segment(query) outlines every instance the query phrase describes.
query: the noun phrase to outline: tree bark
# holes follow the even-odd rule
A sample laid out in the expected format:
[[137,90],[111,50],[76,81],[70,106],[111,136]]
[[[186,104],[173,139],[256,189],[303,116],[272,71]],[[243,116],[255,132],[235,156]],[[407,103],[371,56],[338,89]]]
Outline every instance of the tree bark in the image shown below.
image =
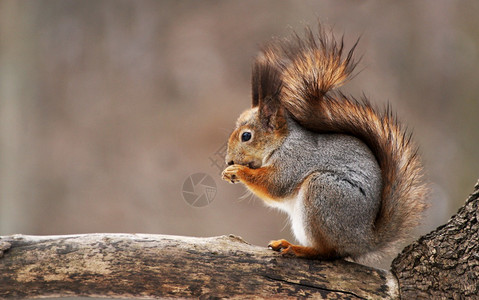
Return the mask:
[[479,180],[476,184],[474,193],[469,196],[464,206],[460,208],[457,214],[451,218],[447,224],[439,227],[434,231],[424,236],[406,248],[392,263],[392,272],[398,277],[401,297],[405,299],[462,299],[479,298],[479,226],[478,222],[479,214]]
[[63,296],[127,297],[153,298],[176,297],[215,298],[219,297],[258,298],[286,298],[309,297],[336,299],[397,298],[397,283],[390,272],[371,268],[342,260],[330,261],[307,260],[283,257],[272,250],[252,245],[233,235],[209,238],[198,238],[158,235],[134,234],[90,234],[65,236],[9,236],[0,238],[0,298],[58,297]]

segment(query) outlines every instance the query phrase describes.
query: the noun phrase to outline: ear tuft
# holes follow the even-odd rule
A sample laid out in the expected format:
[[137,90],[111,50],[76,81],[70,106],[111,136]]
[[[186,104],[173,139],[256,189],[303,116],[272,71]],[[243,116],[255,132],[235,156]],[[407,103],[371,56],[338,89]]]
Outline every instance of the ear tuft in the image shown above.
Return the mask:
[[262,124],[267,130],[273,130],[278,127],[280,108],[281,103],[280,98],[282,83],[280,70],[273,65],[265,56],[261,55],[255,60],[253,65],[252,80],[252,107],[258,107],[259,111],[259,117]]
[[261,56],[257,57],[253,65],[252,76],[252,108],[257,106],[268,98],[272,100],[267,99],[267,102],[274,101],[280,101],[279,97],[280,95],[282,85],[281,74],[280,70],[267,60],[264,56],[260,55]]

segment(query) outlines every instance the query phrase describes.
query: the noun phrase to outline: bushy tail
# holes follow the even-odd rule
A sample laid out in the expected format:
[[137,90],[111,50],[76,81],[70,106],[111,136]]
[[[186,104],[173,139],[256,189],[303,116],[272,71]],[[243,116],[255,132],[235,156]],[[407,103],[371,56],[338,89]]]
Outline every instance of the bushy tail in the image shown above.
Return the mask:
[[338,43],[332,34],[327,35],[324,29],[320,27],[318,35],[307,29],[305,39],[295,35],[292,39],[275,41],[265,47],[259,59],[275,66],[282,74],[281,100],[283,105],[302,126],[312,131],[323,133],[340,133],[352,135],[362,140],[373,152],[382,171],[382,182],[381,207],[375,223],[375,247],[379,250],[387,250],[391,245],[405,238],[412,227],[416,226],[426,206],[425,201],[427,189],[423,181],[423,173],[421,164],[417,154],[417,147],[411,143],[411,134],[401,128],[389,107],[384,112],[378,112],[365,97],[359,100],[343,94],[336,89],[349,79],[356,65],[353,55],[357,42],[347,54],[343,55],[344,48],[342,40]]

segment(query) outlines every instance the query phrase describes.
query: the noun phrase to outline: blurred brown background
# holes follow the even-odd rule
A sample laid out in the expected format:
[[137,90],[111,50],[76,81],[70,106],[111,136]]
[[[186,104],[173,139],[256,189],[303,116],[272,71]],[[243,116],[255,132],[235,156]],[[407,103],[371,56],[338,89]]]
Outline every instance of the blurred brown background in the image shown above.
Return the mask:
[[[375,103],[391,102],[403,122],[414,130],[432,187],[431,208],[423,226],[416,234],[422,234],[445,222],[462,204],[478,177],[479,133],[477,119],[479,104],[479,2],[474,1],[263,1],[9,1],[0,1],[0,234],[57,234],[103,232],[134,232],[200,236],[210,236],[234,233],[255,244],[264,245],[271,239],[286,237],[292,239],[285,216],[264,206],[261,201],[248,196],[241,200],[246,190],[240,185],[230,185],[220,180],[218,168],[212,162],[225,142],[239,113],[250,105],[250,64],[260,45],[273,36],[284,36],[309,24],[314,26],[318,18],[325,24],[333,26],[336,34],[345,34],[346,44],[350,46],[358,36],[362,36],[357,53],[363,57],[358,69],[363,71],[347,86],[346,91],[358,96],[363,92]],[[215,181],[217,193],[212,204],[202,208],[192,207],[182,197],[183,182],[191,175],[198,172],[209,174]]]

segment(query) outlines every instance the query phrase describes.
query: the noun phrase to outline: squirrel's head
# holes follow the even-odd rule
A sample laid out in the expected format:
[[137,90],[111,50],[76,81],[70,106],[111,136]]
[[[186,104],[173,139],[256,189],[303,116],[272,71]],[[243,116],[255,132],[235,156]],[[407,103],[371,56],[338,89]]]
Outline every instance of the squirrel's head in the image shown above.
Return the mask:
[[235,129],[229,138],[226,159],[227,165],[238,164],[248,166],[251,168],[258,168],[265,164],[275,150],[279,148],[288,132],[285,111],[281,104],[280,98],[282,83],[281,74],[279,70],[266,55],[260,55],[256,59],[253,65],[252,80],[252,108],[242,113],[237,121]]
[[270,99],[263,101],[257,106],[247,110],[241,114],[237,121],[235,129],[229,138],[226,159],[227,165],[237,164],[244,165],[253,168],[258,168],[265,164],[274,151],[280,147],[288,132],[287,123],[283,108],[275,100]]

